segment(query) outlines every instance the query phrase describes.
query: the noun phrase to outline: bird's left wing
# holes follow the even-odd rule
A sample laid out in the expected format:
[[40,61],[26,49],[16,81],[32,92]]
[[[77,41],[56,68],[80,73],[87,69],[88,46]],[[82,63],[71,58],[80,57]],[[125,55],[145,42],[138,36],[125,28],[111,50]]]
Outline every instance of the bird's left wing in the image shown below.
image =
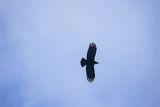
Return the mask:
[[92,66],[87,65],[86,68],[87,79],[90,83],[91,82],[93,81],[95,77],[95,72],[93,64]]

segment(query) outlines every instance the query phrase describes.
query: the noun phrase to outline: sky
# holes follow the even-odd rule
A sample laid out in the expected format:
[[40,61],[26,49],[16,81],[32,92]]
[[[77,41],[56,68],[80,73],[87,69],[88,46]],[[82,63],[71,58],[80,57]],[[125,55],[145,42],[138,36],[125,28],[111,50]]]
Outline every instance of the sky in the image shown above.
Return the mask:
[[[160,107],[160,65],[160,13],[160,0],[0,0],[0,107],[88,107]],[[95,65],[95,71],[96,75],[94,83],[89,83],[86,78],[85,68],[80,67],[80,61],[82,57],[86,57],[88,46],[92,42],[96,43],[97,47],[96,60],[101,64]]]

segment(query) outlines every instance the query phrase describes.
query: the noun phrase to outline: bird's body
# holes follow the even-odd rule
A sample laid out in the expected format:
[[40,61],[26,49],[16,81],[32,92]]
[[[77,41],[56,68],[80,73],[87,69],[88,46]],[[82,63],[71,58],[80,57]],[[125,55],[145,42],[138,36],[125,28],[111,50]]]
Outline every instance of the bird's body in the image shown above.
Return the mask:
[[91,82],[93,81],[95,77],[95,74],[94,65],[99,63],[94,60],[95,58],[97,47],[96,49],[96,44],[95,43],[91,43],[90,42],[89,47],[87,54],[87,60],[83,58],[81,60],[81,65],[83,68],[86,64],[86,69],[87,79],[90,83]]

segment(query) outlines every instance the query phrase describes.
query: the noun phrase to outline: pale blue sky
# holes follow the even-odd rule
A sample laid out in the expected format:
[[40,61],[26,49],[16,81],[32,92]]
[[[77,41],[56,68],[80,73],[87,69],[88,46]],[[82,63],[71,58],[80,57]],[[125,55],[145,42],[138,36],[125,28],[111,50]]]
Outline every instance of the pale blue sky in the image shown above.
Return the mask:
[[[88,107],[160,107],[160,65],[160,19],[160,2],[157,0],[0,0],[0,107]],[[95,81],[91,84],[86,80],[85,68],[81,68],[80,63],[80,59],[86,56],[88,46],[90,42],[95,42],[98,49],[96,59],[100,64],[95,66],[96,74]]]

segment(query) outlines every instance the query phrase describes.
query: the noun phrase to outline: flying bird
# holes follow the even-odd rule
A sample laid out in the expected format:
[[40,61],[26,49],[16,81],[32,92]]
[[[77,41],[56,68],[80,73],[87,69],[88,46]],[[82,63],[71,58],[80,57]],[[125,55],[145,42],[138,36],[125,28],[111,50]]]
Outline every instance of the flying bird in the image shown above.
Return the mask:
[[87,80],[90,82],[94,81],[95,75],[94,65],[99,63],[95,61],[96,49],[97,51],[96,44],[94,43],[90,43],[89,46],[87,54],[87,59],[83,58],[82,58],[80,62],[82,67],[84,67],[86,64],[86,68]]

